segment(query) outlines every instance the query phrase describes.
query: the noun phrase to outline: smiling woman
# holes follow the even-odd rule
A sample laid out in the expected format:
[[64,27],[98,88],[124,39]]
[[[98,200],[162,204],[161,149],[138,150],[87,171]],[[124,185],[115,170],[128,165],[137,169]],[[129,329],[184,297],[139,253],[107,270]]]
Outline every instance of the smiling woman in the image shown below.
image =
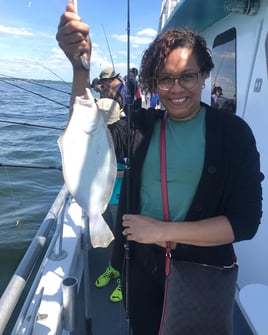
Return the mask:
[[[157,335],[160,327],[165,287],[165,255],[171,253],[174,260],[198,263],[221,268],[230,267],[234,269],[233,286],[225,293],[229,298],[228,313],[218,317],[214,333],[221,334],[225,316],[228,324],[223,334],[228,335],[232,333],[232,311],[234,303],[234,291],[236,276],[236,268],[232,266],[235,260],[232,251],[232,243],[253,238],[260,224],[262,195],[261,184],[263,176],[260,170],[259,156],[253,135],[247,124],[240,118],[214,109],[201,101],[201,93],[214,65],[205,40],[200,34],[185,28],[168,30],[157,36],[143,54],[140,71],[141,83],[146,92],[152,93],[156,91],[165,110],[140,109],[131,114],[131,118],[122,118],[109,126],[113,139],[117,160],[123,157],[131,157],[131,169],[127,169],[122,185],[117,216],[117,225],[111,265],[122,275],[123,298],[133,334]],[[81,37],[81,32],[87,32],[87,26],[74,11],[73,7],[70,3],[61,17],[57,36],[60,45],[68,57],[73,67],[73,81],[72,98],[84,91],[88,72],[82,69],[79,58],[75,57],[81,50],[89,52],[90,40]],[[209,333],[210,322],[201,322],[199,312],[189,318],[187,312],[185,318],[187,326],[191,324],[195,331],[187,334]],[[166,169],[163,173],[167,181],[167,204],[162,203],[163,188],[162,169],[166,159]],[[215,298],[207,301],[211,310],[221,302]],[[245,152],[250,152],[252,156],[247,156],[247,164],[250,168],[244,169]],[[186,290],[186,307],[193,298]],[[212,285],[221,289],[221,280],[215,280]],[[159,156],[160,149],[165,148],[165,160]],[[243,172],[237,181],[236,169]],[[164,215],[163,206],[169,214],[168,220]],[[251,197],[253,193],[257,200],[252,204]],[[165,142],[160,140],[165,129]],[[165,248],[166,242],[170,242],[171,248],[167,244],[167,252]],[[174,333],[188,333],[181,330]],[[248,185],[246,192],[243,185]],[[127,109],[124,113],[129,116]]]
[[[251,6],[256,9],[255,15],[226,14],[222,3],[205,0],[180,1],[167,23],[176,25],[186,22],[193,25],[196,29],[166,29],[152,42],[142,58],[142,65],[139,71],[145,90],[160,93],[165,109],[138,109],[109,125],[117,157],[131,159],[131,164],[127,165],[120,196],[114,252],[109,270],[113,266],[115,271],[105,271],[104,276],[109,285],[121,274],[119,284],[114,282],[117,291],[123,288],[124,307],[119,301],[111,307],[109,300],[110,290],[96,288],[94,283],[108,261],[106,250],[90,249],[88,220],[75,201],[69,197],[64,187],[55,200],[57,212],[53,206],[47,213],[48,217],[40,227],[42,233],[57,224],[37,275],[26,298],[13,333],[7,329],[7,334],[31,332],[36,335],[47,335],[48,330],[57,333],[73,332],[72,323],[77,316],[69,311],[78,311],[77,333],[114,334],[131,333],[124,327],[133,328],[133,335],[159,335],[165,287],[165,258],[181,264],[201,264],[200,268],[220,268],[220,273],[229,272],[224,270],[236,268],[231,245],[236,242],[235,248],[240,264],[238,283],[240,288],[235,305],[232,290],[222,289],[216,278],[206,291],[203,286],[198,290],[205,294],[197,307],[202,313],[191,307],[195,298],[175,282],[186,299],[178,307],[173,299],[167,298],[176,316],[187,312],[180,324],[185,328],[176,334],[230,334],[221,327],[216,331],[207,330],[222,315],[231,327],[234,319],[234,334],[252,334],[251,325],[259,335],[268,333],[262,299],[251,299],[255,292],[266,299],[267,274],[263,269],[267,262],[267,226],[261,224],[256,239],[250,241],[257,231],[261,219],[266,222],[265,198],[262,215],[262,197],[259,147],[261,152],[262,168],[267,176],[266,111],[267,63],[263,56],[267,54],[267,3],[256,0],[227,2]],[[58,186],[58,171],[20,169],[20,175],[13,167],[1,166],[3,175],[0,179],[1,202],[1,270],[6,275],[6,264],[15,266],[15,257],[11,250],[24,248],[31,238],[33,231],[39,224],[43,208],[52,201],[50,195]],[[1,152],[3,159],[25,160],[28,166],[32,161],[41,167],[40,155],[54,166],[60,152],[52,153],[58,135],[50,128],[21,128],[16,124],[1,124]],[[32,124],[42,119],[47,124],[59,125],[61,119],[67,122],[69,112],[56,109],[52,102],[44,105],[44,101],[33,103],[28,91],[17,92],[12,85],[2,93],[2,112],[15,119],[28,115]],[[70,3],[59,28],[60,46],[69,46],[68,55],[79,55],[80,46],[88,50],[87,38],[81,40],[81,23],[87,33],[87,21],[76,16]],[[214,84],[224,95],[228,87],[237,89],[237,115],[210,107],[211,89],[211,75],[207,78],[213,66],[208,47],[217,54],[215,76],[220,82]],[[79,0],[79,13],[89,15],[99,24],[98,13],[109,27],[109,34],[121,27],[121,11],[100,11],[98,6],[94,12],[88,1]],[[72,99],[88,85],[89,72],[81,67],[79,57],[72,57],[68,68],[74,75]],[[10,286],[0,301],[0,334],[5,326],[8,303],[19,291]],[[232,304],[225,312],[214,317],[213,313],[228,293]],[[16,282],[24,281],[30,267],[24,261],[15,274]],[[235,73],[229,77],[225,71],[220,72],[228,58],[240,66],[227,68]],[[34,40],[35,35],[27,34],[36,52],[43,40]],[[39,247],[45,240],[39,234],[30,244]],[[218,294],[211,298],[211,288],[218,288],[224,295],[220,302]],[[97,51],[105,47],[93,42],[92,64]],[[96,38],[97,29],[91,27],[91,41],[101,41]],[[201,314],[204,318],[213,315],[213,322],[202,323]],[[200,282],[200,277],[195,270],[190,277]],[[248,283],[262,282],[266,285],[254,285],[245,290]],[[244,118],[255,129],[257,144],[251,130]],[[76,290],[79,286],[78,308],[73,308],[76,304]],[[28,8],[26,0],[23,6],[32,11],[35,2]],[[235,80],[236,85],[227,85],[228,79]],[[29,248],[25,256],[37,254]],[[57,0],[45,6],[58,6]],[[120,48],[112,49],[114,54],[119,55]],[[207,40],[198,34],[195,30],[202,31]],[[237,312],[232,319],[233,304]],[[91,164],[93,158],[88,157],[87,165]],[[42,20],[49,14],[44,10]],[[199,46],[198,52],[194,52],[195,46]],[[193,313],[187,313],[189,305]],[[26,31],[35,31],[31,26]],[[221,64],[223,53],[225,61]],[[44,53],[48,58],[49,50]],[[8,218],[7,224],[2,224]]]

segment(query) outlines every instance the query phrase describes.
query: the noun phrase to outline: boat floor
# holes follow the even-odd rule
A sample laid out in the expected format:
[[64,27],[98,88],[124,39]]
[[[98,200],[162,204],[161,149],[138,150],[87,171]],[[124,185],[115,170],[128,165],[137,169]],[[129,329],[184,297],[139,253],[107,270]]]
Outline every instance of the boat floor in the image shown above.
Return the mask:
[[[116,280],[112,280],[105,288],[99,288],[95,287],[95,281],[99,275],[103,273],[108,265],[108,256],[107,249],[99,248],[91,249],[89,252],[90,292],[89,315],[91,316],[91,320],[84,320],[81,316],[83,317],[85,308],[81,305],[78,306],[79,314],[79,322],[77,331],[72,333],[75,335],[102,335],[106,334],[113,335],[120,335],[126,334],[126,322],[124,306],[122,302],[114,303],[109,300],[109,298],[116,286]],[[80,294],[84,294],[83,286]],[[79,299],[79,301],[83,301],[83,299]],[[83,280],[81,285],[84,285]]]
[[[84,314],[84,306],[79,305],[79,323],[77,331],[72,333],[74,335],[102,335],[106,334],[113,335],[123,335],[127,334],[126,321],[124,311],[124,307],[122,302],[116,303],[112,303],[109,299],[110,295],[116,286],[116,280],[112,281],[108,286],[100,289],[95,287],[94,283],[97,277],[105,270],[108,263],[107,249],[96,248],[89,251],[90,281],[90,313],[92,322],[86,322],[82,317]],[[238,306],[235,304],[234,315],[234,331],[233,335],[253,335],[253,333],[244,319]],[[84,294],[83,289],[81,293]]]

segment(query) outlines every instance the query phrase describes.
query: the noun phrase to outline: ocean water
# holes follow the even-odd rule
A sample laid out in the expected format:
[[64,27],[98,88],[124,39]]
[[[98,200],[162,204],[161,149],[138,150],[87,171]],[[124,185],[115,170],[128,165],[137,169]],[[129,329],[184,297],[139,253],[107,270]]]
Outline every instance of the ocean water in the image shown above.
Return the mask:
[[[63,183],[62,171],[47,167],[58,167],[62,164],[57,141],[62,131],[51,127],[64,128],[67,122],[69,113],[68,108],[71,86],[67,83],[57,81],[34,81],[18,80],[7,78],[0,78],[0,206],[0,295],[4,289],[23,256],[26,249],[46,215]],[[16,166],[21,164],[29,166],[27,168]],[[9,163],[14,164],[14,167],[4,166]],[[41,168],[29,168],[33,165],[37,165]]]

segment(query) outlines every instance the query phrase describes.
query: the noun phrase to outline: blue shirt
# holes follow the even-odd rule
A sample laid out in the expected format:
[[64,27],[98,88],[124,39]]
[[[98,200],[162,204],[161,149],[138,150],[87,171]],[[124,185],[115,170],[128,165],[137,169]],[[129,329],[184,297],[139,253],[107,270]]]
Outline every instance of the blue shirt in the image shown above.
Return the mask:
[[[119,200],[120,193],[122,181],[122,177],[117,177],[115,181],[115,182],[112,195],[110,199],[109,204],[118,204]],[[124,171],[124,165],[121,163],[117,163],[117,170],[120,171]]]

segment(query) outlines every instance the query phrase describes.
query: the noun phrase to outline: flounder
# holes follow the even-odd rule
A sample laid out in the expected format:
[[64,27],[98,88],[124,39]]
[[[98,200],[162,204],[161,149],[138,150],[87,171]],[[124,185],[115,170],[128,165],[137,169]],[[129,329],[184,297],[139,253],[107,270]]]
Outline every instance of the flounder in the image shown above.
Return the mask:
[[81,97],[76,97],[73,109],[73,113],[65,130],[58,140],[62,159],[63,175],[66,185],[69,191],[78,204],[85,210],[89,217],[91,243],[93,247],[107,247],[114,237],[109,227],[102,217],[112,194],[117,172],[117,164],[111,135],[107,127],[102,113],[97,106],[89,89],[86,89],[85,95]]

